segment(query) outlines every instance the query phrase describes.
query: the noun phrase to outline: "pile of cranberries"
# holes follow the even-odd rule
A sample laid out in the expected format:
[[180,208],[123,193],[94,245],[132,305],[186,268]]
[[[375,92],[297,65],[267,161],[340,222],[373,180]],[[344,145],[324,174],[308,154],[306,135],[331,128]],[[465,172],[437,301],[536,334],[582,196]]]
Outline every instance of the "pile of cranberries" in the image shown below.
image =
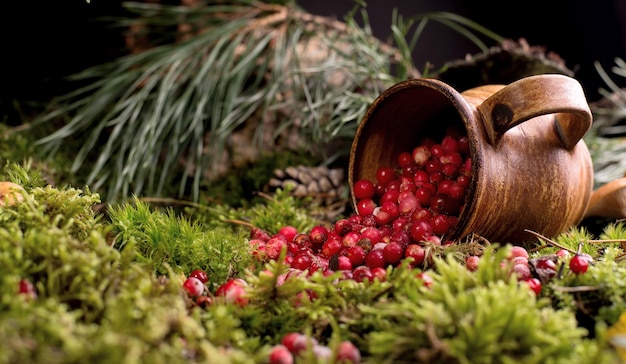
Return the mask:
[[250,243],[256,257],[261,260],[277,260],[284,248],[287,252],[285,260],[292,268],[312,273],[318,271],[343,271],[345,277],[361,281],[365,279],[384,278],[387,266],[395,266],[410,257],[414,267],[421,267],[428,258],[426,247],[430,245],[442,245],[442,241],[456,224],[471,180],[471,162],[468,137],[457,128],[448,128],[442,138],[426,137],[412,150],[400,153],[397,158],[397,166],[382,166],[377,169],[375,181],[363,179],[354,182],[353,191],[356,202],[356,214],[336,221],[330,228],[319,224],[306,233],[298,232],[294,227],[284,226],[275,236],[259,229],[252,229]]
[[[429,258],[429,247],[453,244],[445,238],[455,226],[465,203],[465,196],[471,180],[472,165],[467,135],[455,128],[448,128],[442,139],[424,138],[413,150],[399,153],[396,166],[383,166],[377,169],[375,181],[360,179],[353,184],[353,195],[356,201],[356,214],[340,219],[330,226],[320,225],[314,227],[308,232],[299,232],[294,226],[285,226],[273,235],[259,228],[251,228],[249,243],[253,254],[261,262],[283,258],[290,270],[277,280],[280,285],[292,275],[310,275],[317,271],[326,274],[341,271],[343,279],[385,281],[388,266],[395,267],[409,257],[411,267],[424,268]],[[530,259],[527,249],[515,245],[510,255],[502,265],[539,296],[543,283],[557,275],[557,262],[568,258],[570,271],[575,274],[585,273],[591,258],[579,253],[569,259],[569,253],[563,249],[554,256]],[[247,282],[236,277],[224,283],[213,294],[207,291],[207,274],[198,268],[188,276],[182,287],[198,306],[205,306],[217,299],[244,306],[249,303],[245,293]],[[320,357],[330,357],[332,350],[301,334],[290,333],[270,351],[270,363],[292,363],[305,348],[310,347]],[[360,352],[349,342],[344,342],[339,349],[338,359],[354,363],[360,362]],[[466,258],[465,267],[471,271],[478,269],[480,256],[471,255]],[[415,275],[427,288],[434,283],[427,272],[421,270]]]
[[[316,339],[297,332],[292,332],[287,334],[282,338],[281,343],[272,347],[269,356],[269,364],[290,364],[294,362],[295,358],[302,356],[302,353],[310,348],[318,359],[327,360],[333,359],[333,351],[327,346],[318,343]],[[354,344],[349,341],[344,341],[340,343],[334,356],[334,362],[349,363],[358,364],[361,360],[361,354],[359,350]]]

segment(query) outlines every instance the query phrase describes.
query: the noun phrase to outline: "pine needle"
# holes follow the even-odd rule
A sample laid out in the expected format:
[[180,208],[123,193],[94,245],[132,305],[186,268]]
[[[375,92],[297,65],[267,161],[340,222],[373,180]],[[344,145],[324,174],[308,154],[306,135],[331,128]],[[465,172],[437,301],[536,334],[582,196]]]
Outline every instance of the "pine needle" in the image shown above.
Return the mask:
[[[148,41],[146,48],[108,63],[84,70],[70,78],[83,86],[56,99],[49,112],[36,121],[35,125],[58,121],[63,118],[69,120],[53,133],[37,142],[43,152],[52,157],[71,138],[85,141],[76,154],[71,172],[76,173],[87,165],[90,170],[86,183],[101,191],[108,201],[124,199],[131,195],[162,195],[170,184],[177,183],[180,198],[191,188],[191,199],[197,202],[201,181],[218,170],[228,147],[230,137],[246,123],[256,122],[253,141],[258,149],[277,147],[275,141],[283,134],[297,133],[303,147],[327,162],[347,152],[328,153],[323,146],[338,140],[350,141],[368,106],[383,90],[402,79],[419,76],[411,57],[420,35],[430,19],[443,23],[469,38],[482,49],[486,46],[479,35],[497,40],[499,37],[467,19],[450,13],[427,13],[406,21],[395,14],[392,28],[395,41],[391,46],[376,39],[372,34],[362,3],[343,22],[309,14],[290,1],[267,3],[251,0],[237,0],[219,4],[207,3],[197,7],[173,6],[150,3],[124,3],[132,17],[109,20],[111,25],[124,29],[136,27],[145,30]],[[360,26],[353,17],[359,9],[365,24]],[[273,120],[276,124],[273,129],[264,120]],[[181,23],[191,30],[180,32]],[[271,141],[264,137],[271,132]]]

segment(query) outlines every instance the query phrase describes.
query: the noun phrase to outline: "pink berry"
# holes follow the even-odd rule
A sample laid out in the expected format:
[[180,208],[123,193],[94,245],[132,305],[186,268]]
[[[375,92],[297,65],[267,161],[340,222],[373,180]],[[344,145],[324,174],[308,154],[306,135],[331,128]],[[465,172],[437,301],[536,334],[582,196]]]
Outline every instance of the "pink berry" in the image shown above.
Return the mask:
[[243,306],[247,305],[249,301],[246,295],[246,289],[247,283],[242,279],[238,278],[234,278],[229,280],[217,288],[215,294],[216,296],[224,298],[225,301],[229,303],[234,303]]
[[408,213],[412,210],[420,206],[420,204],[417,197],[411,193],[410,194],[404,197],[405,198],[400,197],[399,202],[399,210],[401,214],[404,213]]
[[283,345],[275,345],[271,350],[269,356],[269,364],[291,364],[295,361],[293,355],[288,349],[288,348]]
[[354,344],[349,341],[342,341],[337,348],[336,361],[339,362],[357,364],[361,362],[361,354],[358,348]]
[[512,268],[512,272],[516,274],[518,279],[523,281],[531,278],[531,274],[529,266],[526,264],[514,264]]
[[204,291],[205,286],[201,280],[195,277],[188,277],[183,284],[183,287],[187,293],[190,297],[196,297],[201,295]]
[[338,265],[337,269],[340,270],[351,270],[352,268],[352,263],[349,257],[345,256],[346,255],[342,255],[338,257]]
[[557,251],[556,254],[559,258],[563,258],[566,259],[570,257],[570,252],[564,249],[561,249]]
[[274,260],[278,259],[282,251],[288,247],[287,240],[285,236],[278,234],[269,239],[266,243],[265,248],[265,253],[268,259]]
[[378,281],[382,282],[386,281],[387,273],[386,269],[383,267],[375,267],[370,270],[372,275],[373,279],[377,279]]
[[431,152],[427,146],[422,145],[413,149],[412,154],[413,160],[418,166],[422,166],[429,160],[431,156]]
[[299,335],[294,339],[293,344],[293,350],[291,351],[294,355],[298,355],[306,350],[310,347],[313,348],[313,347],[318,345],[318,341],[315,338],[309,337],[305,335]]
[[529,258],[529,256],[528,252],[524,247],[518,246],[513,246],[510,254],[509,259],[511,260],[516,257],[523,257],[527,259]]
[[278,233],[279,234],[285,237],[288,242],[291,242],[298,233],[297,229],[295,227],[291,226],[285,226],[281,228],[280,229]]
[[285,346],[290,352],[294,352],[295,351],[294,346],[295,341],[301,336],[305,336],[303,334],[296,332],[289,332],[283,336],[282,341],[281,339],[281,344]]
[[425,287],[431,287],[434,282],[433,278],[427,273],[425,272],[419,272],[416,277],[422,281]]
[[473,256],[468,256],[465,260],[465,264],[467,269],[471,271],[474,271],[478,269],[479,261],[480,261],[480,257],[475,255],[471,255]]
[[265,241],[269,240],[271,236],[265,231],[257,227],[253,227],[251,230],[250,235],[250,239],[258,239],[264,241]]

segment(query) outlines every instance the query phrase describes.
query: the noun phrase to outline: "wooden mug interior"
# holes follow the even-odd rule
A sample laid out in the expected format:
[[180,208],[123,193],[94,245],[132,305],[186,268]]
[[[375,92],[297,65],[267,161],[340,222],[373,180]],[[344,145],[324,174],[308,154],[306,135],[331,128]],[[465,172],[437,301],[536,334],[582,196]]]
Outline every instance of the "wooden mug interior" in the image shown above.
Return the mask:
[[437,84],[430,85],[426,84],[389,90],[381,95],[372,105],[364,117],[355,135],[350,155],[349,180],[353,205],[357,204],[352,189],[355,182],[361,179],[366,179],[376,182],[376,170],[381,167],[398,168],[398,156],[403,152],[410,152],[417,146],[423,138],[430,137],[441,139],[449,126],[453,126],[465,131],[465,126],[452,100],[454,96],[439,89]]

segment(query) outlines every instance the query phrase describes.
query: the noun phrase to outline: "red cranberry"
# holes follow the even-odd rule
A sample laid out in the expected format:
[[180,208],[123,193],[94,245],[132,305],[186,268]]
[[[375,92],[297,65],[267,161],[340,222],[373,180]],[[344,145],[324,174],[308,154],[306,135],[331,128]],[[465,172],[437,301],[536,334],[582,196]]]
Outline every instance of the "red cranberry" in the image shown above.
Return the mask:
[[294,364],[294,356],[288,349],[288,348],[283,345],[277,345],[271,348],[268,360],[269,360],[269,364]]
[[223,297],[227,303],[234,303],[243,306],[247,305],[249,301],[246,295],[246,291],[247,283],[242,279],[238,278],[234,278],[229,280],[217,288],[215,295],[219,297]]
[[400,153],[397,159],[398,164],[400,168],[404,168],[406,167],[414,164],[414,161],[412,156],[411,153],[407,152],[404,152]]
[[367,253],[367,254],[365,258],[365,265],[372,269],[376,267],[384,267],[385,265],[385,260],[384,255],[382,250],[378,249],[374,250],[374,249]]
[[190,273],[189,277],[194,277],[198,279],[203,283],[207,283],[209,279],[208,276],[208,275],[204,270],[200,269],[195,269]]
[[433,235],[433,229],[431,224],[428,221],[420,220],[412,223],[410,230],[411,237],[417,242],[423,241],[428,236]]
[[309,269],[312,262],[312,259],[310,255],[306,253],[301,253],[295,256],[294,256],[293,260],[290,264],[291,267],[294,268],[301,270],[305,270]]
[[425,251],[423,247],[418,244],[411,244],[406,247],[404,254],[405,258],[413,258],[413,262],[410,264],[413,266],[419,266],[424,262],[425,258]]
[[188,277],[183,284],[183,287],[189,296],[190,297],[194,298],[201,295],[204,291],[205,286],[204,285],[200,279],[193,277]]
[[376,179],[378,183],[379,184],[385,186],[390,182],[394,180],[395,176],[395,172],[392,168],[388,167],[381,167],[377,169],[376,174]]
[[395,264],[399,262],[402,258],[404,254],[404,249],[399,243],[395,242],[387,243],[383,249],[383,256],[385,261],[389,264]]
[[343,244],[341,240],[331,239],[329,239],[324,243],[322,247],[321,252],[324,257],[329,258],[333,256],[334,255],[339,254],[343,247]]
[[343,247],[349,247],[357,245],[357,244],[361,237],[358,232],[352,231],[343,236],[342,240],[341,240]]
[[328,230],[325,226],[319,225],[312,228],[309,234],[310,237],[312,242],[319,245],[323,244],[326,240],[328,236]]
[[536,278],[530,278],[524,281],[523,281],[537,296],[541,293],[542,285],[540,280]]
[[348,257],[351,263],[352,267],[356,267],[362,265],[365,261],[366,252],[365,251],[361,246],[360,247],[359,245],[348,248],[345,253],[345,256]]
[[371,281],[373,280],[373,276],[371,271],[369,267],[365,265],[364,265],[356,267],[353,271],[353,279],[358,282],[362,282],[366,280]]
[[423,166],[429,160],[431,156],[431,152],[427,146],[422,145],[413,149],[412,154],[413,160],[416,164],[418,166]]
[[278,233],[279,234],[285,237],[288,242],[292,241],[294,237],[298,234],[298,232],[296,228],[292,226],[285,226],[281,228],[280,229]]
[[372,275],[373,279],[377,279],[378,281],[382,282],[386,280],[387,272],[385,268],[383,267],[375,267],[370,270]]
[[353,364],[357,364],[361,362],[361,355],[359,349],[353,344],[349,341],[342,341],[339,345],[337,349],[337,353],[335,358],[337,362],[349,363]]
[[577,254],[571,258],[569,262],[569,266],[571,271],[576,274],[580,274],[585,273],[588,269],[589,263],[589,259],[581,254]]
[[366,179],[362,179],[355,182],[353,188],[354,197],[359,200],[364,199],[373,199],[375,192],[375,186],[373,182]]
[[474,271],[479,268],[478,267],[480,259],[480,257],[475,255],[471,255],[466,258],[465,261],[466,268],[470,271]]
[[449,220],[447,215],[436,215],[430,219],[430,221],[434,234],[441,236],[444,235],[449,232],[452,226],[450,221]]
[[334,225],[334,231],[340,236],[342,236],[346,234],[351,231],[352,231],[353,226],[352,222],[347,219],[341,219],[337,221],[336,221]]

